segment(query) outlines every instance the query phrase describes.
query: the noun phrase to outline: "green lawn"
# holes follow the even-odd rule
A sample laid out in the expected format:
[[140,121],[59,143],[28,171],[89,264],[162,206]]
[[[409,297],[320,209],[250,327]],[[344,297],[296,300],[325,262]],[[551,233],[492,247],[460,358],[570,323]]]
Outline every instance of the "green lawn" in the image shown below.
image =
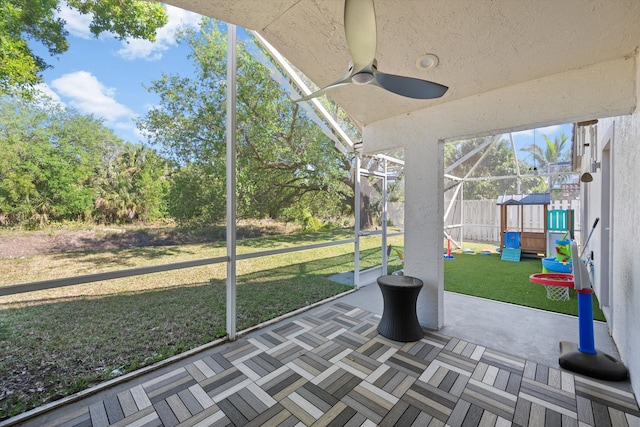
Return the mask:
[[[571,288],[569,301],[553,301],[547,298],[545,287],[531,282],[528,276],[542,271],[541,259],[524,259],[519,262],[502,261],[499,254],[493,253],[488,256],[481,255],[455,254],[453,260],[445,260],[444,271],[445,290],[545,310],[577,316],[577,293]],[[603,313],[599,308],[597,300],[594,295],[593,302],[594,320],[605,320]]]
[[[0,367],[0,420],[89,387],[120,373],[126,373],[211,341],[225,335],[225,264],[214,265],[16,295],[0,298],[0,345],[3,349]],[[237,326],[241,330],[351,289],[326,279],[332,274],[353,271],[353,243],[299,252],[238,261]],[[225,255],[224,243],[216,242],[42,255],[0,260],[0,286],[16,283]],[[445,261],[445,290],[576,315],[575,293],[568,302],[549,302],[542,286],[529,283],[528,275],[541,271],[540,260],[524,260],[520,263],[503,262],[495,255],[457,255],[455,260]],[[238,240],[238,253],[244,253],[352,238],[351,230],[330,230],[316,233],[305,233]],[[361,240],[361,269],[379,265],[381,257],[380,236],[369,236]],[[402,249],[403,237],[391,237],[388,243]],[[391,271],[401,267],[393,253]],[[595,318],[603,319],[602,314],[594,302]]]
[[[166,272],[15,295],[0,298],[0,346],[3,350],[0,361],[0,420],[89,387],[121,373],[126,373],[225,336],[226,267],[224,263],[214,265]],[[238,261],[237,328],[241,330],[352,289],[327,279],[332,274],[353,271],[353,243],[304,251]],[[0,267],[4,273],[0,279],[0,286],[16,283],[225,255],[224,242],[50,254],[0,260]],[[265,237],[238,241],[238,253],[244,253],[346,239],[353,237],[351,230],[331,230],[323,232]],[[361,269],[380,265],[382,251],[380,236],[372,236],[361,240]],[[392,237],[390,243],[401,246],[402,237]]]

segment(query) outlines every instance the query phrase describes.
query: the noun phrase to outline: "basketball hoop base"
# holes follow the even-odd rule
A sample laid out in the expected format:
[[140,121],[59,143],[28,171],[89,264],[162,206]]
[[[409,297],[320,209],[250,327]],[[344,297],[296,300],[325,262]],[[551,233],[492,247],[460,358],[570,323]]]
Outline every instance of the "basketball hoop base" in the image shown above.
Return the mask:
[[625,381],[628,377],[628,372],[625,366],[617,359],[607,354],[598,352],[594,354],[586,353],[579,350],[577,344],[572,342],[560,341],[560,347],[561,355],[559,358],[559,364],[562,368],[594,378],[609,381]]

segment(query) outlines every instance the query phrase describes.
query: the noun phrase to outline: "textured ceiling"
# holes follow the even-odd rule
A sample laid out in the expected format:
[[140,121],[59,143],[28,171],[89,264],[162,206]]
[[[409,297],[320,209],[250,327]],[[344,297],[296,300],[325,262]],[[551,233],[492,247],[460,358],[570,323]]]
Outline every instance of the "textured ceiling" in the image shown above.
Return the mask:
[[[379,71],[431,80],[451,87],[442,98],[435,100],[414,100],[401,97],[372,86],[347,86],[334,90],[331,95],[355,120],[364,125],[383,119],[426,108],[430,106],[602,62],[631,55],[640,44],[640,0],[376,0],[375,5],[377,21],[377,57]],[[343,1],[336,0],[170,0],[166,3],[258,31],[287,58],[320,87],[330,83],[345,75],[350,57],[344,37],[343,22]],[[425,53],[435,53],[440,59],[439,67],[422,72],[415,65],[417,57]]]

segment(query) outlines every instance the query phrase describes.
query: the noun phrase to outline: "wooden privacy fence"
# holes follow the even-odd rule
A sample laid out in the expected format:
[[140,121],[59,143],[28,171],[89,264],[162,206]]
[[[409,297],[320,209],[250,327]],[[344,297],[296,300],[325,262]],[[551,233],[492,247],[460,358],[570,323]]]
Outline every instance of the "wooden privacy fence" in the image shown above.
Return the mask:
[[[456,229],[462,227],[464,241],[500,242],[500,209],[496,204],[496,200],[464,200],[462,204],[462,210],[459,206],[452,210],[452,214],[445,222],[446,230],[459,238],[460,234]],[[542,231],[544,227],[543,210],[538,206],[523,206],[524,224],[525,231]],[[581,230],[580,200],[552,200],[548,210],[563,209],[574,209],[575,232]],[[518,227],[519,221],[517,209],[508,209],[507,226]]]

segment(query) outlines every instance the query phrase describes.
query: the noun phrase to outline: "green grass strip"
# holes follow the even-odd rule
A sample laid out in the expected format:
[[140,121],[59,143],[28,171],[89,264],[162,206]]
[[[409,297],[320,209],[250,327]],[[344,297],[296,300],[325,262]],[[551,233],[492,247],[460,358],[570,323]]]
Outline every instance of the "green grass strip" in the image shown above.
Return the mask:
[[[577,293],[571,288],[569,292],[571,300],[565,301],[553,301],[547,298],[545,287],[531,282],[528,277],[533,274],[542,272],[541,259],[528,259],[524,258],[519,262],[502,261],[499,254],[493,253],[489,255],[456,254],[454,260],[445,260],[444,271],[444,282],[445,290],[534,308],[577,316]],[[604,321],[605,318],[594,295],[593,302],[594,319]]]

